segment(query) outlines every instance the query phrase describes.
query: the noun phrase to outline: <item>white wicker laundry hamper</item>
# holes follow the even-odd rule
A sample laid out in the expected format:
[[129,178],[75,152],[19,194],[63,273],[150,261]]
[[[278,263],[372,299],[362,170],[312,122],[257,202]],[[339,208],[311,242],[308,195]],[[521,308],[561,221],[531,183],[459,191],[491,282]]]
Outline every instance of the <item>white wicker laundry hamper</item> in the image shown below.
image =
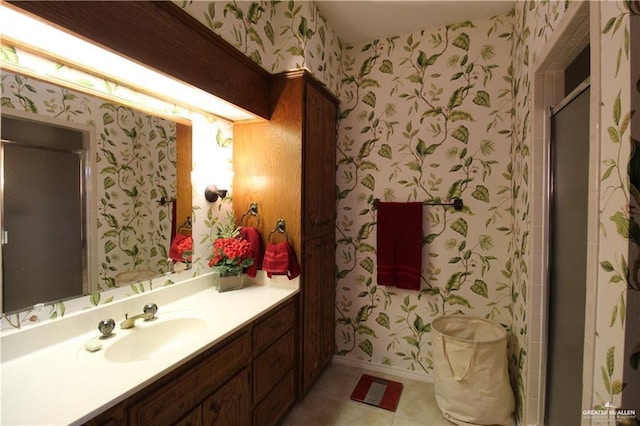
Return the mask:
[[515,407],[515,402],[509,379],[507,360],[507,333],[501,326],[493,322],[472,316],[452,315],[440,317],[432,321],[432,343],[434,367],[434,387],[437,404],[445,417],[452,422],[461,425],[513,425],[512,413]]

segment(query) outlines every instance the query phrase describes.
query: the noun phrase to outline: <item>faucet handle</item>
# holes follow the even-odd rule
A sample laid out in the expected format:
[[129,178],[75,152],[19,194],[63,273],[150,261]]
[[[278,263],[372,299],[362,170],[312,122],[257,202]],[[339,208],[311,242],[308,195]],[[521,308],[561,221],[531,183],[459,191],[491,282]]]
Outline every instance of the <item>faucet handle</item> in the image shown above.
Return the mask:
[[104,339],[108,338],[113,336],[113,331],[116,325],[114,319],[109,318],[104,320],[100,321],[98,325],[98,328],[102,335],[101,338]]
[[144,306],[143,311],[148,317],[149,318],[145,318],[146,321],[155,319],[158,318],[154,315],[157,313],[158,307],[155,303],[149,303]]

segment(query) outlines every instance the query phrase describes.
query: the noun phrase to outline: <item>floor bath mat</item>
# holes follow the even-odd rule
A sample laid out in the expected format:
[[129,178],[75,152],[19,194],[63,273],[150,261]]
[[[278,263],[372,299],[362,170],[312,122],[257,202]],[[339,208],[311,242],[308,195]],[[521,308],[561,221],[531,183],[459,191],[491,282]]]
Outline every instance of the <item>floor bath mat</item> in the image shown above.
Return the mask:
[[363,374],[354,389],[350,397],[352,400],[379,407],[392,411],[396,411],[403,388],[402,383],[364,374]]

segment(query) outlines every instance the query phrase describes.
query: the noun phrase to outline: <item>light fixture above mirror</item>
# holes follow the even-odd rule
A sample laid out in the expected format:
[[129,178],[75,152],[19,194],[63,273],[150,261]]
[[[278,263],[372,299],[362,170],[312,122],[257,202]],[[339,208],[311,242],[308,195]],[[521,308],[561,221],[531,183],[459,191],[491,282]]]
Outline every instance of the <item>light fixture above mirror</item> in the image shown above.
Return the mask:
[[[34,49],[47,52],[47,56],[102,77],[115,81],[124,82],[136,90],[161,99],[184,102],[191,109],[195,107],[233,122],[256,118],[256,116],[228,102],[200,89],[165,75],[79,38],[10,7],[4,4],[0,6],[0,34],[4,41]],[[95,64],[100,64],[98,69]]]

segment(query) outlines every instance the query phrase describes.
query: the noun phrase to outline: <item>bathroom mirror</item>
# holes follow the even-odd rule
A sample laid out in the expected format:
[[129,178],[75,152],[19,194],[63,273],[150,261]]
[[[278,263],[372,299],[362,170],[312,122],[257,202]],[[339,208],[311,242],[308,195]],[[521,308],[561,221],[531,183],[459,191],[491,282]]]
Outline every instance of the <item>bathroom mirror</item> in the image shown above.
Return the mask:
[[3,197],[3,312],[22,310],[37,303],[46,303],[151,279],[167,272],[170,267],[167,260],[171,241],[191,212],[191,194],[190,179],[183,179],[178,187],[177,175],[189,176],[191,159],[177,158],[178,144],[182,151],[190,153],[190,126],[90,94],[80,92],[26,75],[2,69],[2,148],[0,157],[4,180]]
[[[193,87],[206,94],[206,105],[197,110],[223,117],[223,123],[199,115],[193,121],[193,162],[191,158],[191,129],[188,123],[178,123],[177,138],[182,134],[188,143],[178,142],[178,186],[185,181],[190,188],[193,178],[194,190],[178,190],[178,194],[191,193],[191,198],[178,195],[178,213],[183,201],[190,204],[183,209],[185,216],[203,207],[201,197],[203,189],[197,185],[224,184],[230,175],[226,146],[231,122],[258,118],[269,119],[271,112],[270,96],[271,84],[270,74],[208,29],[173,2],[122,2],[117,9],[109,2],[86,2],[80,9],[75,2],[28,1],[9,1],[1,4],[36,17],[38,21],[47,21],[99,46],[153,69],[188,85],[179,89],[180,96],[167,97],[167,84],[156,84],[145,93],[152,93],[170,103],[172,116],[174,109],[183,109],[194,103],[181,97]],[[82,55],[78,62],[63,60],[66,51],[80,51],[68,47],[74,43],[61,42],[62,37],[47,37],[55,43],[49,48],[35,48],[36,53],[53,52],[59,47],[63,48],[55,60],[61,63],[80,63],[90,55]],[[104,69],[112,61],[98,60],[95,66],[86,65],[90,69],[105,73]],[[122,84],[113,79],[106,90],[125,88],[127,83]],[[28,43],[21,35],[11,39],[4,36],[3,41]],[[215,102],[215,107],[209,102],[212,95],[223,102]],[[200,220],[194,220],[195,230],[200,225],[208,226]],[[179,165],[181,158],[189,164],[185,169]],[[181,176],[180,172],[192,166],[193,170]],[[208,145],[212,141],[220,145],[221,149]],[[30,31],[23,37],[30,37],[36,31]],[[179,212],[177,223],[183,220]],[[2,25],[4,32],[10,25]],[[200,52],[208,52],[205,58]],[[209,167],[210,161],[217,166]],[[184,117],[195,117],[187,113]],[[26,25],[16,25],[22,29]],[[11,23],[21,21],[12,19]],[[113,73],[107,73],[112,79]]]

